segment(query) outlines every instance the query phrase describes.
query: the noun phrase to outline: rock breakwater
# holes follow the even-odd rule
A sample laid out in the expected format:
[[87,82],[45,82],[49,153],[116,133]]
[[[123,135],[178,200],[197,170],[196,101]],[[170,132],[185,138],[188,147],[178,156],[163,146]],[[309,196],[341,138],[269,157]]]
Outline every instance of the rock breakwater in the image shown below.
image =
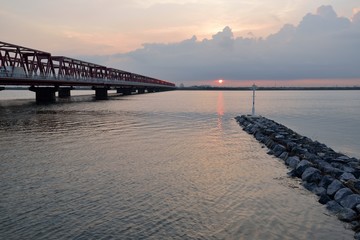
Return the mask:
[[251,134],[260,142],[266,146],[269,150],[268,154],[273,155],[284,161],[292,170],[288,173],[292,177],[297,177],[302,179],[302,185],[307,189],[315,194],[319,197],[319,203],[326,204],[326,208],[331,212],[337,215],[338,219],[345,222],[348,222],[355,232],[355,239],[360,239],[360,163],[358,159],[349,157],[341,153],[337,153],[332,149],[323,144],[301,135],[286,127],[274,121],[261,116],[255,116],[243,115],[235,118],[238,123],[247,133]]

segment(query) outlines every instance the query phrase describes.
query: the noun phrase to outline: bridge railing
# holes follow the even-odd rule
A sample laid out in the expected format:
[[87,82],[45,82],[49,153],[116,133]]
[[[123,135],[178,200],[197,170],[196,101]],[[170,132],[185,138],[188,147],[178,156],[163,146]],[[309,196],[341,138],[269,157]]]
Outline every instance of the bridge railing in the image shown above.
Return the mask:
[[[39,83],[43,82],[49,84],[60,85],[58,84],[65,85],[92,85],[90,84],[99,85],[106,85],[119,86],[123,85],[124,86],[130,85],[137,86],[135,85],[154,86],[173,86],[166,83],[162,83],[158,80],[149,81],[149,80],[145,81],[129,79],[130,80],[123,80],[104,78],[92,78],[88,77],[84,78],[76,78],[69,76],[62,76],[52,77],[37,75],[30,76],[27,74],[10,73],[6,73],[0,72],[0,79],[6,79],[10,81],[16,79],[22,83],[26,83],[26,81],[33,80]],[[17,85],[16,83],[12,85]]]

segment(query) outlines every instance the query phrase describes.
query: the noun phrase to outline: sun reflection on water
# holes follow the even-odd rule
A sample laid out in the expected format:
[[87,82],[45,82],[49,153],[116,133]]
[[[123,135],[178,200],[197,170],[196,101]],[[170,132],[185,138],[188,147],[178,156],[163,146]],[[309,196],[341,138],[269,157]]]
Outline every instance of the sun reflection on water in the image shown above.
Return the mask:
[[224,113],[224,99],[223,92],[219,92],[217,100],[217,107],[218,123],[218,129],[222,130],[223,126],[222,127],[222,122],[223,118],[222,120]]

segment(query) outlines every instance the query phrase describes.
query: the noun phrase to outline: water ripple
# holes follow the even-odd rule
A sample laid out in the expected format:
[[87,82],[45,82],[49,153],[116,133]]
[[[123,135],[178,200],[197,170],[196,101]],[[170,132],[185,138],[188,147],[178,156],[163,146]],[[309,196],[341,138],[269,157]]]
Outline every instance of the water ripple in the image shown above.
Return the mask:
[[235,113],[226,111],[236,99],[227,100],[225,95],[208,92],[200,97],[192,93],[176,93],[133,96],[127,100],[76,102],[41,106],[35,105],[11,105],[0,108],[0,156],[0,236],[4,239],[306,239],[351,239],[353,234],[342,226],[333,215],[329,217],[313,196],[298,186],[297,182],[287,178],[285,166],[278,160],[266,154],[266,150],[240,128],[233,119]]

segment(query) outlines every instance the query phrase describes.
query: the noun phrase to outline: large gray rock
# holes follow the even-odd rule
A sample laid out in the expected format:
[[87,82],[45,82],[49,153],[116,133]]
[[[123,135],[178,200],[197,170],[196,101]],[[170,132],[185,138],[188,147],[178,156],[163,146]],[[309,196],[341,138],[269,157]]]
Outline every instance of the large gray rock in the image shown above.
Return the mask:
[[349,222],[353,220],[357,215],[357,214],[354,210],[347,208],[343,208],[343,209],[339,211],[337,217],[338,215],[338,219],[342,221]]
[[277,134],[273,137],[276,142],[279,142],[285,139],[285,136],[281,134]]
[[352,230],[357,231],[355,230],[360,229],[360,223],[358,220],[357,222],[357,217],[351,222],[350,222],[349,226]]
[[346,172],[342,174],[339,179],[342,181],[347,181],[351,179],[356,179],[354,175],[350,173]]
[[273,148],[271,147],[275,144],[273,140],[269,138],[267,142],[264,144],[269,148]]
[[255,137],[257,140],[261,142],[264,138],[264,135],[260,132],[256,132]]
[[353,194],[349,195],[343,198],[340,202],[341,205],[345,208],[355,209],[355,208],[359,203],[360,205],[360,195],[358,194]]
[[331,201],[331,198],[326,194],[322,194],[324,195],[321,195],[318,201],[318,202],[322,204],[326,204],[327,202]]
[[286,145],[287,149],[291,149],[290,150],[294,148],[294,147],[298,145],[294,142],[290,140],[288,141],[287,141]]
[[353,194],[353,192],[348,188],[341,188],[343,189],[339,189],[334,196],[334,200],[338,202],[339,204],[341,200],[347,196]]
[[301,177],[303,173],[308,167],[312,166],[312,165],[309,161],[305,160],[301,160],[297,165],[295,169],[295,172],[296,176]]
[[331,164],[325,161],[319,161],[318,164],[318,168],[323,172],[327,174],[331,174],[333,172],[334,168]]
[[310,182],[306,182],[305,180],[302,184],[304,188],[312,192],[315,191],[316,188],[318,187],[316,183]]
[[285,162],[285,163],[291,167],[292,168],[296,168],[297,164],[299,164],[300,160],[298,156],[291,156],[293,157],[288,157]]
[[342,170],[346,172],[351,173],[354,175],[354,174],[356,171],[353,167],[349,166],[343,166]]
[[340,178],[340,176],[345,172],[343,170],[336,168],[334,168],[331,174],[333,176],[336,178]]
[[281,159],[286,160],[288,157],[288,152],[284,151],[286,152],[284,152],[278,157]]
[[301,147],[297,145],[295,146],[291,149],[291,153],[294,155],[301,155],[307,152],[307,150],[303,148],[301,148]]
[[356,240],[360,240],[360,232],[356,232],[354,236],[354,239]]
[[319,182],[322,178],[321,172],[317,169],[313,167],[308,167],[304,172],[301,177],[303,181],[312,182]]
[[285,150],[286,152],[286,149],[283,145],[277,144],[271,149],[273,150],[275,154],[273,154],[277,157],[279,157]]
[[334,196],[337,191],[342,188],[344,188],[344,186],[339,180],[335,179],[328,187],[327,190],[327,194],[330,196]]
[[326,195],[326,189],[322,187],[316,187],[312,192],[318,196]]
[[326,204],[326,208],[330,211],[334,213],[336,213],[340,212],[343,208],[340,204],[333,200],[332,201],[328,201]]
[[360,180],[359,180],[355,179],[357,180],[351,180],[347,182],[350,183],[353,187],[355,189],[358,191],[360,191]]
[[337,158],[332,161],[334,161],[342,163],[346,163],[350,161],[350,158],[347,156],[343,156],[345,155],[338,157]]
[[307,152],[304,153],[304,158],[310,161],[311,162],[315,163],[316,161],[317,163],[317,160],[321,159],[315,154]]
[[327,175],[323,176],[323,177],[319,184],[320,187],[323,187],[327,189],[328,187],[332,182],[333,180],[334,182],[334,178],[332,176]]

